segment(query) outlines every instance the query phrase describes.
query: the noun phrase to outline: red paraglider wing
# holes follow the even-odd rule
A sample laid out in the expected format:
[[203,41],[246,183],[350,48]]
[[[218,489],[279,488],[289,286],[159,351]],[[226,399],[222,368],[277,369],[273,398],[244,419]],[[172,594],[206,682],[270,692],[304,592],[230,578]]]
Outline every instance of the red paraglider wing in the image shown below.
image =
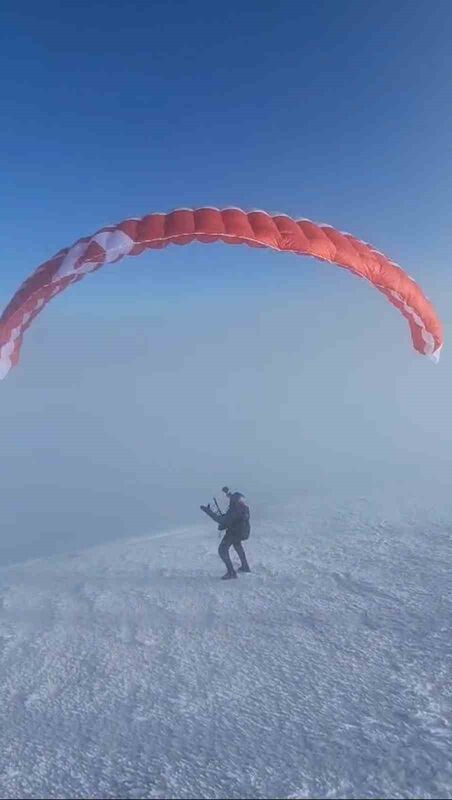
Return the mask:
[[437,361],[443,342],[442,326],[432,305],[412,278],[396,264],[368,244],[326,225],[320,225],[304,219],[295,220],[285,215],[271,215],[263,211],[245,212],[237,208],[218,209],[212,208],[179,209],[166,214],[160,213],[151,214],[139,219],[128,219],[116,225],[103,228],[93,235],[79,240],[69,248],[65,248],[39,267],[23,284],[14,296],[0,318],[0,378],[4,378],[13,365],[17,363],[24,332],[47,303],[69,285],[82,279],[84,275],[98,269],[105,264],[118,261],[127,255],[138,255],[147,249],[162,249],[170,243],[184,245],[196,241],[206,243],[220,241],[230,244],[246,244],[253,247],[267,247],[278,251],[310,256],[333,263],[372,283],[408,320],[415,350]]

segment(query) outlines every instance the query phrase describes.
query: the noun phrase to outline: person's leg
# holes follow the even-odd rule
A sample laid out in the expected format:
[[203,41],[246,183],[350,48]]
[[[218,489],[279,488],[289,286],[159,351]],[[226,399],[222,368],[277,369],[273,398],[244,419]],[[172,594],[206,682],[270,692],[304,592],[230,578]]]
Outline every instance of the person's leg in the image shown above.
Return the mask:
[[232,542],[229,535],[226,533],[223,538],[220,544],[218,549],[218,553],[220,557],[226,565],[228,575],[235,575],[235,571],[229,554],[229,550],[231,546]]
[[241,562],[241,567],[238,569],[243,572],[250,572],[250,568],[248,564],[245,552],[241,541],[235,541],[233,544],[234,548],[237,553],[239,557]]

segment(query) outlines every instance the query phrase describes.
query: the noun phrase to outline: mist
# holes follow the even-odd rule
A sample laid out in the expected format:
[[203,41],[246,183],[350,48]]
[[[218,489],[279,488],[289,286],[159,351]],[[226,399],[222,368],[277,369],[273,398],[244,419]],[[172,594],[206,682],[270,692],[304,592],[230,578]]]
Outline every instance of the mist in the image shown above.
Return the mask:
[[[407,322],[371,286],[329,266],[315,264],[306,271],[279,267],[279,256],[243,253],[226,285],[212,279],[210,254],[198,256],[196,285],[190,291],[170,282],[155,292],[155,274],[141,272],[135,263],[89,279],[46,309],[25,338],[20,365],[0,386],[2,441],[3,522],[0,546],[1,564],[76,550],[112,540],[144,535],[200,520],[199,504],[219,495],[225,483],[245,493],[258,516],[270,505],[297,496],[365,493],[375,490],[432,497],[440,488],[447,493],[451,439],[449,399],[452,385],[446,352],[438,367],[413,352]],[[109,286],[123,282],[123,304],[109,296]],[[184,256],[175,248],[168,267],[183,265]],[[250,269],[250,279],[234,283],[234,275]],[[441,303],[444,307],[449,298],[442,288]],[[253,283],[258,263],[261,278]]]

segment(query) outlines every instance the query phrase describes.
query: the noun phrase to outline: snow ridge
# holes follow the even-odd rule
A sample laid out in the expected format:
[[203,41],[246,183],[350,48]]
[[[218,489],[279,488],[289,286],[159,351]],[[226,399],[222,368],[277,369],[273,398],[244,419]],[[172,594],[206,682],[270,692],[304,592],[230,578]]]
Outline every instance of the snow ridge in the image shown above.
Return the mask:
[[272,517],[256,521],[247,549],[254,573],[226,585],[217,579],[222,572],[214,529],[209,524],[103,546],[69,556],[30,562],[0,571],[0,642],[1,668],[0,797],[186,798],[357,797],[452,797],[451,595],[450,584],[451,543],[445,521],[436,512],[385,508],[364,498],[327,508],[323,498],[312,498],[275,511]]

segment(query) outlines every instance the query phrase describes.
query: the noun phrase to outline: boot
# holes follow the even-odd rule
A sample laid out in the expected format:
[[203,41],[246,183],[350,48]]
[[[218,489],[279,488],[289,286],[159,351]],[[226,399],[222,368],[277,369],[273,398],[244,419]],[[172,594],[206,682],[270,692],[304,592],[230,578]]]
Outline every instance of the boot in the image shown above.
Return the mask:
[[236,571],[231,573],[227,572],[221,579],[223,580],[236,579],[237,577]]
[[238,572],[245,573],[250,573],[251,571],[249,565],[243,565],[238,568]]

